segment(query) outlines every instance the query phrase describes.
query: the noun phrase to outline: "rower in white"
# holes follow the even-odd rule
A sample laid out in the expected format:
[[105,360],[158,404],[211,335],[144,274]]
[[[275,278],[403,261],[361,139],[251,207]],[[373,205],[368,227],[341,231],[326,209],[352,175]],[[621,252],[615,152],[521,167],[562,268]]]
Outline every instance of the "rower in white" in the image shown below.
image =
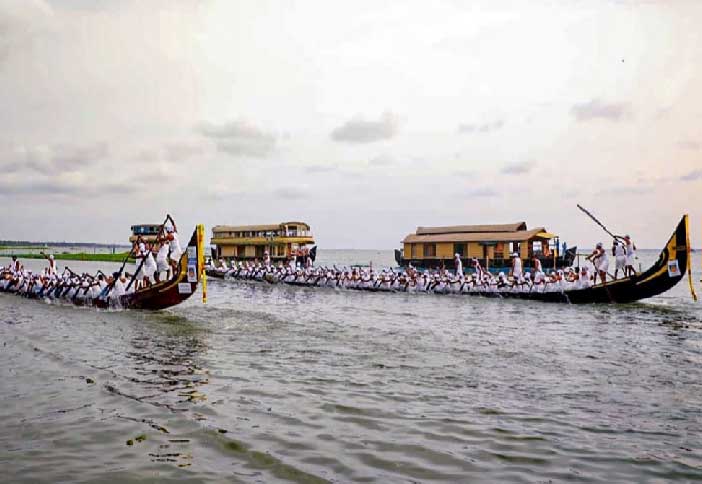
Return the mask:
[[596,285],[597,281],[598,274],[602,283],[605,284],[606,282],[606,278],[609,262],[606,252],[603,247],[603,243],[599,242],[591,255],[587,257],[587,260],[591,261],[595,267],[594,282]]
[[521,259],[515,251],[512,255],[512,275],[515,280],[519,281],[522,276],[522,263]]
[[626,261],[626,251],[624,245],[615,239],[613,243],[612,253],[615,258],[615,268],[614,279],[617,280],[619,270],[622,270],[623,276],[627,278]]
[[168,279],[170,267],[168,263],[168,254],[170,250],[170,243],[167,237],[159,238],[160,243],[156,259],[156,265],[157,267],[154,276],[157,283],[161,281],[162,274],[164,274],[165,279]]
[[624,236],[624,241],[626,253],[626,265],[624,271],[625,276],[632,276],[636,275],[636,270],[634,265],[636,256],[635,253],[636,247],[631,238],[628,234]]
[[53,254],[49,254],[51,255],[44,255],[47,260],[49,264],[48,269],[48,274],[51,275],[55,275],[57,272],[57,267],[55,259]]
[[456,276],[461,277],[463,276],[463,268],[461,259],[460,254],[456,253],[454,258],[455,260]]

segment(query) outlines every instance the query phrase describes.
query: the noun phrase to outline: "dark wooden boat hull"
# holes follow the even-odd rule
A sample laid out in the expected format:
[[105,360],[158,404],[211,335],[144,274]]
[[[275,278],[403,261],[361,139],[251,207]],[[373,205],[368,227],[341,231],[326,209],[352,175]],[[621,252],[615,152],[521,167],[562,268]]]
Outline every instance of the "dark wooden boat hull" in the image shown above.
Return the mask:
[[[68,299],[58,299],[57,302],[71,304],[78,306],[87,306],[105,309],[117,308],[128,309],[160,310],[180,304],[196,292],[204,268],[204,227],[200,224],[193,232],[191,238],[180,259],[176,270],[170,279],[135,292],[121,296],[119,300],[107,299],[93,299],[88,297]],[[38,298],[34,295],[26,295],[27,298]]]

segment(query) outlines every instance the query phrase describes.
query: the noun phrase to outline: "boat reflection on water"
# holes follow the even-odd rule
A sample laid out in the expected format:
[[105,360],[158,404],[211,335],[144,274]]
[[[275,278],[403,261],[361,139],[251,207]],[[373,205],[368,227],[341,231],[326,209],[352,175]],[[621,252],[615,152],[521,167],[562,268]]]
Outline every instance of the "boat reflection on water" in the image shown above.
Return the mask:
[[[203,389],[209,382],[209,370],[203,366],[201,356],[207,349],[202,329],[183,318],[165,313],[145,315],[143,323],[129,338],[129,346],[124,353],[125,360],[118,371],[121,375],[113,373],[116,379],[106,384],[105,389],[112,394],[143,404],[136,413],[119,411],[115,416],[120,419],[129,420],[142,425],[146,424],[152,429],[127,441],[127,445],[136,445],[148,438],[151,442],[149,456],[153,462],[171,463],[181,467],[189,467],[192,463],[191,438],[177,435],[190,432],[184,428],[173,428],[172,425],[187,427],[187,422],[207,419],[197,408],[207,402],[207,396]],[[170,418],[166,410],[179,415],[189,414],[185,420]],[[152,406],[158,408],[148,410]]]

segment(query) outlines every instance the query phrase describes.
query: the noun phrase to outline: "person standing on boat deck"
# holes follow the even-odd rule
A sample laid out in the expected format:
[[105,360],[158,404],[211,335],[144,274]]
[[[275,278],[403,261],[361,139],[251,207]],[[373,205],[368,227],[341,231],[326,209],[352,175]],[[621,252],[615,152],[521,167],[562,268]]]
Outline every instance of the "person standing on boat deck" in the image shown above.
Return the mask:
[[482,268],[478,259],[473,257],[472,261],[474,270],[475,270],[475,275],[478,280],[482,283],[485,273],[484,269]]
[[456,252],[455,257],[456,276],[460,277],[463,276],[463,269],[462,262],[460,256],[461,255],[457,253]]
[[155,260],[153,256],[153,248],[152,244],[147,244],[146,247],[145,261],[143,266],[143,270],[145,279],[150,281],[151,278],[155,276],[155,273],[157,269],[157,265]]
[[160,245],[157,254],[156,260],[156,264],[157,268],[154,276],[157,283],[161,281],[161,273],[165,273],[165,278],[168,279],[168,273],[170,267],[168,263],[168,255],[170,248],[170,244],[167,237],[160,237]]
[[57,268],[55,259],[53,254],[48,255],[48,256],[44,254],[45,257],[48,261],[49,265],[48,270],[48,274],[51,275],[55,275],[57,272]]
[[20,261],[18,260],[16,256],[12,256],[11,270],[15,273],[19,273],[22,269],[22,265]]
[[615,264],[616,262],[614,277],[615,281],[618,277],[618,273],[621,268],[624,277],[627,277],[626,264],[626,252],[623,243],[621,243],[615,239],[613,243],[612,253],[615,258]]
[[606,252],[603,247],[603,243],[601,242],[597,244],[595,249],[591,255],[587,257],[587,260],[591,261],[595,267],[594,282],[596,285],[597,281],[597,276],[599,275],[602,283],[605,284],[609,261]]
[[518,281],[521,279],[522,273],[522,262],[517,252],[512,253],[512,275],[515,280]]
[[634,266],[635,253],[636,247],[631,238],[628,234],[624,236],[624,241],[626,256],[626,267],[624,268],[624,272],[625,276],[632,276],[636,275],[636,270]]
[[540,279],[544,277],[545,277],[545,275],[543,271],[542,264],[538,256],[534,255],[532,260],[533,262],[533,278],[533,282],[536,282],[537,278]]
[[170,252],[169,256],[174,273],[177,268],[178,264],[183,253],[182,248],[180,244],[175,223],[174,223],[172,228],[167,229],[169,232],[167,236],[170,244]]
[[142,237],[138,236],[137,240],[135,242],[134,255],[136,263],[137,271],[135,278],[135,281],[139,281],[143,278],[144,272],[144,267],[146,255],[146,245]]
[[266,268],[270,268],[271,264],[271,258],[268,250],[267,249],[264,253],[264,264]]

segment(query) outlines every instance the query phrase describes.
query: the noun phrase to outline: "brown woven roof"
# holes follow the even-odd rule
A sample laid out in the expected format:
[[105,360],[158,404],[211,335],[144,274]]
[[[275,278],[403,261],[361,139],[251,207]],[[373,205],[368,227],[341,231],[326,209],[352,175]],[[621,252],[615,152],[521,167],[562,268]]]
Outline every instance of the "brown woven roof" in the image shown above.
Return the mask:
[[457,233],[497,233],[523,231],[527,229],[527,226],[525,222],[516,222],[518,223],[506,224],[480,225],[466,225],[435,227],[418,227],[416,231],[416,235],[444,234]]
[[221,225],[214,226],[212,230],[213,233],[224,232],[246,232],[250,231],[254,232],[263,231],[270,231],[281,230],[281,224],[265,224],[263,225],[243,225],[239,226]]
[[230,232],[249,232],[270,231],[283,230],[283,225],[291,225],[304,226],[306,230],[310,230],[309,225],[303,222],[285,222],[278,224],[247,225],[236,226],[226,225],[217,225],[212,228],[213,233]]
[[443,233],[422,235],[410,234],[404,239],[403,243],[426,243],[449,242],[519,242],[529,240],[537,234],[546,231],[542,226],[531,230],[520,230],[508,232],[473,232],[465,233],[461,232],[453,233]]

